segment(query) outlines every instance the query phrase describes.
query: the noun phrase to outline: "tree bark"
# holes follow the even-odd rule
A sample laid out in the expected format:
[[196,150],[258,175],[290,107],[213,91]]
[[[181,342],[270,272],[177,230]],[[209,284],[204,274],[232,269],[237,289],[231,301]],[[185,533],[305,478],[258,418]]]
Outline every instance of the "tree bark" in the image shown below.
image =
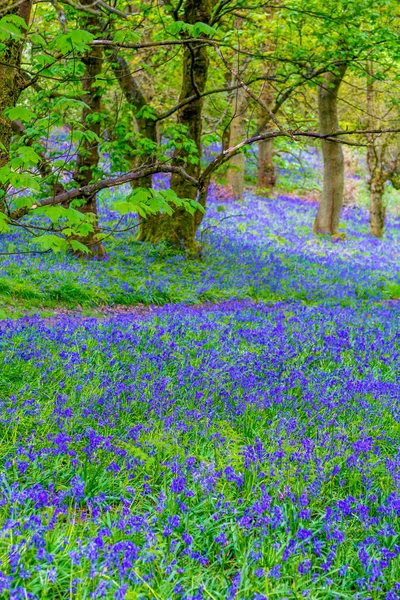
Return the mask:
[[383,202],[384,182],[381,178],[377,178],[369,181],[370,203],[370,232],[372,236],[379,238],[383,236],[385,223],[385,207]]
[[[258,189],[266,189],[269,193],[273,193],[276,183],[277,177],[274,162],[274,143],[272,138],[258,142],[258,163],[257,186]],[[270,109],[272,112],[274,100],[272,88],[267,84],[265,84],[262,97],[263,101]],[[260,115],[260,126],[265,122],[265,113]],[[269,74],[275,74],[275,68],[269,69]],[[264,129],[266,132],[268,129]]]
[[[221,142],[222,142],[222,151],[224,151],[229,148],[230,134],[230,130],[231,122],[229,122],[227,126],[223,130]],[[236,83],[232,78],[232,74],[228,69],[225,73],[224,80],[225,78],[225,84],[227,88],[231,86],[233,84],[231,83]]]
[[[82,59],[85,67],[82,83],[84,94],[83,100],[87,105],[82,112],[82,121],[84,129],[99,136],[101,131],[101,120],[100,116],[102,91],[98,84],[97,77],[101,74],[103,59],[101,46],[92,46]],[[99,154],[98,141],[85,139],[79,148],[74,176],[74,180],[81,186],[85,186],[92,182],[99,160]],[[90,251],[90,256],[94,258],[103,258],[105,254],[103,245],[96,237],[99,231],[98,215],[96,193],[80,199],[84,201],[78,209],[84,215],[91,213],[93,230],[84,235],[75,237],[75,239],[87,246]],[[84,28],[94,33],[100,30],[100,23],[96,15],[85,17]],[[80,257],[86,257],[85,253],[76,250],[75,254]]]
[[[177,119],[178,124],[183,126],[187,133],[187,137],[194,142],[197,149],[197,156],[192,156],[185,149],[175,153],[173,160],[173,165],[183,167],[188,174],[197,179],[200,173],[202,120],[203,99],[199,96],[204,92],[207,80],[209,60],[206,46],[200,41],[186,43],[183,54],[183,70],[181,91],[179,99],[180,102],[191,96],[198,96],[195,100],[181,108],[178,112]],[[154,243],[165,241],[194,255],[198,252],[195,240],[195,234],[204,216],[198,211],[193,215],[181,208],[175,208],[173,216],[157,214],[152,219],[146,219],[146,229],[145,240]],[[209,23],[212,11],[212,0],[186,0],[184,7],[184,22],[191,24],[198,22]],[[197,188],[177,174],[173,174],[171,178],[171,189],[181,198],[197,199]],[[205,196],[201,197],[205,205]]]
[[[11,38],[4,42],[4,47],[0,53],[0,168],[4,166],[9,160],[10,145],[13,134],[12,122],[3,114],[7,109],[15,107],[20,94],[26,83],[21,71],[21,60],[24,41],[17,38]],[[14,14],[24,19],[27,26],[29,26],[32,4],[32,0],[22,0],[20,3],[13,0],[3,0],[1,3],[2,12],[1,17]],[[0,211],[4,206],[2,199],[7,188],[7,184],[0,186]]]
[[[131,105],[138,111],[148,104],[144,95],[137,81],[132,75],[129,65],[125,58],[114,52],[111,57],[113,71],[117,79],[127,101]],[[156,144],[158,140],[157,129],[157,122],[153,119],[142,116],[141,118],[135,118],[137,129],[139,134]],[[149,214],[145,219],[138,214],[139,225],[137,239],[139,241],[147,241],[153,228],[153,220],[157,217]],[[141,187],[147,189],[152,189],[152,176],[148,176],[131,182],[132,188]],[[143,166],[151,166],[155,164],[155,156],[152,152],[141,157]],[[132,162],[132,168],[137,168],[139,165],[139,161],[136,157]]]
[[274,163],[274,148],[273,139],[270,139],[259,142],[258,147],[258,168],[257,189],[266,189],[270,194],[274,191],[277,179],[276,175],[276,171]]
[[[232,107],[232,119],[230,127],[230,132],[229,147],[234,147],[246,137],[246,112],[248,104],[248,97],[246,92],[243,88],[239,88],[233,100]],[[232,158],[229,162],[229,167],[227,173],[227,184],[234,199],[240,199],[243,195],[244,189],[245,157],[243,153],[239,153]]]
[[[367,134],[367,165],[369,176],[367,183],[370,197],[370,232],[372,236],[379,238],[383,236],[385,223],[385,207],[383,201],[384,188],[386,179],[390,176],[390,169],[385,169],[386,165],[385,156],[388,140],[387,135],[383,141],[381,136],[376,136],[373,134]],[[375,95],[372,64],[368,62],[366,67],[369,77],[369,81],[367,85],[367,101],[368,123],[371,130],[376,128],[376,124],[378,109],[375,100]]]
[[[314,225],[314,232],[319,233],[333,235],[337,234],[341,210],[343,202],[344,184],[344,158],[341,143],[322,140],[323,170],[323,190]],[[338,120],[337,97],[347,66],[343,64],[338,67],[335,73],[331,72],[325,75],[324,80],[319,89],[318,98],[319,130],[322,135],[332,133],[339,130]]]

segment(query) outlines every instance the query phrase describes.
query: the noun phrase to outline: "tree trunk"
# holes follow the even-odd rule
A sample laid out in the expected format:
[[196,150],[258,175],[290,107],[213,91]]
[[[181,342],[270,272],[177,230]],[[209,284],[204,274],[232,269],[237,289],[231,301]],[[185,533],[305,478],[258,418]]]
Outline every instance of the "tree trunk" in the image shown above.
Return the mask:
[[[323,157],[323,191],[314,225],[315,232],[332,235],[337,235],[341,209],[343,203],[344,181],[344,162],[343,151],[340,143],[323,140],[321,144]],[[318,98],[319,120],[319,130],[321,134],[333,133],[339,129],[337,103],[338,92],[346,70],[346,65],[340,65],[335,73],[327,73],[319,89]]]
[[[370,197],[370,232],[372,236],[379,238],[383,236],[385,221],[385,207],[383,201],[384,188],[386,179],[390,176],[390,170],[386,170],[385,152],[387,147],[387,136],[382,141],[382,136],[378,136],[373,134],[367,134],[367,164],[369,176],[368,181],[368,186]],[[368,125],[371,130],[379,128],[377,121],[378,108],[375,101],[374,76],[372,63],[367,62],[366,70],[369,76],[369,80],[367,86],[367,101]]]
[[372,236],[379,238],[383,236],[385,221],[385,207],[383,202],[384,182],[380,177],[372,181],[369,181],[370,201],[370,232]]
[[[243,88],[238,88],[237,93],[233,99],[232,112],[232,119],[230,129],[229,147],[234,147],[246,137],[246,112],[248,104],[248,98],[247,94]],[[238,153],[229,162],[229,167],[227,173],[227,184],[234,199],[238,199],[243,196],[244,188],[245,162],[245,157],[243,153]]]
[[[15,107],[19,96],[26,82],[21,72],[21,61],[23,46],[24,42],[20,39],[14,38],[4,41],[4,46],[0,53],[0,168],[4,166],[9,160],[9,155],[10,145],[13,133],[12,122],[3,114],[7,109]],[[28,27],[30,20],[32,4],[31,0],[24,0],[17,2],[10,0],[4,0],[0,3],[2,8],[0,17],[11,15],[17,15],[23,19]],[[0,211],[3,203],[2,199],[7,188],[7,184],[0,187]]]
[[[273,193],[276,183],[276,171],[273,160],[274,156],[274,143],[272,138],[258,142],[258,163],[257,186],[258,189],[266,189],[269,193]],[[274,97],[271,87],[267,84],[265,84],[262,98],[265,104],[272,110]],[[265,112],[260,117],[260,125],[262,125],[265,119]],[[275,74],[275,67],[267,71],[271,74]]]
[[[200,173],[202,118],[203,99],[199,96],[204,92],[207,80],[209,60],[206,47],[201,40],[185,44],[183,55],[183,70],[181,91],[179,100],[180,102],[190,96],[197,95],[198,98],[178,111],[177,122],[185,128],[187,137],[194,142],[197,149],[197,156],[190,155],[190,161],[188,151],[181,150],[174,155],[173,165],[184,167],[187,173],[197,179]],[[172,216],[159,214],[150,219],[146,219],[146,240],[155,243],[162,241],[170,243],[176,247],[184,249],[190,254],[196,255],[197,251],[195,240],[195,233],[202,220],[203,215],[198,211],[193,215],[181,208],[176,208]],[[198,22],[209,23],[213,4],[211,0],[186,0],[184,7],[184,22],[191,24]],[[177,174],[173,174],[171,178],[171,189],[181,198],[197,199],[197,189]]]
[[[119,55],[114,52],[111,57],[113,71],[116,77],[128,103],[135,107],[136,111],[142,109],[147,103],[142,91],[136,80],[132,75],[128,64],[124,57]],[[136,120],[137,127],[139,134],[157,144],[157,122],[153,119],[142,117]],[[151,241],[153,229],[157,219],[157,215],[148,215],[145,219],[138,214],[139,224],[137,240],[142,241]],[[148,189],[152,189],[152,176],[148,176],[131,182],[132,188],[142,187]],[[155,163],[155,157],[152,152],[147,155],[142,156],[140,160],[148,167]],[[132,163],[132,168],[139,167],[139,160],[135,158]]]
[[259,142],[258,147],[258,168],[257,189],[266,189],[270,194],[274,191],[277,179],[275,166],[273,160],[274,156],[273,139],[270,139]]
[[[229,148],[230,135],[230,131],[231,121],[229,121],[229,122],[224,129],[222,133],[221,143],[223,152]],[[233,83],[237,83],[233,80],[232,75],[230,71],[226,71],[225,74],[224,78],[226,87],[230,87]]]
[[[85,69],[82,81],[82,87],[85,93],[83,99],[87,106],[82,109],[82,121],[84,129],[99,136],[101,131],[101,118],[100,120],[102,90],[98,85],[98,77],[102,71],[102,50],[100,46],[92,46],[82,59]],[[89,185],[94,178],[96,168],[98,167],[99,157],[98,141],[85,139],[79,148],[74,178],[77,183],[81,186]],[[83,204],[77,209],[84,215],[91,213],[93,230],[75,238],[89,248],[91,257],[98,258],[103,258],[105,253],[102,243],[98,241],[96,236],[99,232],[98,215],[96,193],[88,197],[82,198]],[[98,16],[85,17],[85,29],[94,33],[100,30]],[[86,256],[84,252],[76,251],[76,255],[82,257]]]

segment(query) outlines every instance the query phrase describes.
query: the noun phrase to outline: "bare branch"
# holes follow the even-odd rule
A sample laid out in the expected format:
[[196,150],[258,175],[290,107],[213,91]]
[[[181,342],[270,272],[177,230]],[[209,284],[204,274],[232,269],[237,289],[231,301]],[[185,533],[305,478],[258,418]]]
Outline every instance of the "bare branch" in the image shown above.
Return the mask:
[[285,132],[275,115],[262,99],[257,96],[248,86],[241,78],[239,73],[231,67],[229,63],[225,58],[219,48],[215,45],[215,50],[216,52],[223,62],[226,68],[229,70],[240,85],[253,100],[254,100],[265,110],[269,117],[282,133],[286,133],[290,137],[290,132]]
[[[205,92],[199,96],[195,95],[190,96],[186,98],[164,113],[157,117],[157,121],[161,121],[170,116],[179,110],[179,109],[196,100],[200,97],[201,98],[220,93],[230,92],[239,89],[243,86],[239,82],[234,85],[218,88]],[[268,80],[269,81],[277,81],[277,78],[266,76],[259,76],[246,83],[246,86],[256,82]]]
[[231,158],[242,151],[244,147],[263,140],[281,137],[287,137],[292,140],[296,137],[306,137],[316,139],[329,141],[342,144],[359,146],[360,144],[342,139],[342,136],[353,135],[383,134],[392,133],[400,133],[400,129],[373,130],[362,130],[340,131],[327,134],[322,134],[317,132],[297,131],[290,132],[280,131],[271,131],[256,135],[246,139],[235,146],[227,149],[219,154],[206,168],[201,175],[199,181],[199,186],[200,190],[204,189],[205,184],[209,181],[211,175],[214,171]]
[[168,40],[156,42],[145,42],[141,43],[125,42],[116,42],[112,40],[94,40],[90,43],[93,45],[110,46],[120,48],[143,49],[156,47],[171,46],[179,45],[181,46],[193,42],[200,42],[205,44],[210,45],[218,44],[218,42],[211,42],[205,39],[201,38],[189,38],[191,39],[177,40]]
[[115,14],[125,19],[128,19],[128,14],[127,14],[108,4],[102,0],[98,0],[98,5],[108,12]]

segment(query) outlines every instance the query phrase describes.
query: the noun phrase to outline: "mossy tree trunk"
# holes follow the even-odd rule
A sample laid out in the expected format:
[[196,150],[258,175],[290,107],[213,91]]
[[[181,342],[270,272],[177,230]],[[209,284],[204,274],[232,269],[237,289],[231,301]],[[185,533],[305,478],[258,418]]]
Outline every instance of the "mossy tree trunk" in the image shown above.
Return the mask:
[[[206,46],[200,41],[186,43],[183,53],[183,69],[180,102],[191,96],[198,96],[195,100],[181,108],[178,112],[177,119],[178,124],[183,126],[187,133],[187,137],[194,142],[197,150],[196,156],[190,155],[185,150],[177,151],[173,159],[173,164],[184,168],[187,173],[197,179],[200,173],[202,120],[203,99],[199,96],[204,92],[207,80],[209,61]],[[189,254],[196,254],[195,233],[202,220],[202,214],[198,211],[193,215],[181,208],[176,208],[172,216],[164,215],[156,215],[150,219],[146,219],[146,230],[145,239],[153,243],[161,241],[166,241],[179,248],[185,249]],[[187,0],[184,4],[184,12],[183,21],[190,24],[201,22],[208,24],[210,20],[213,6],[212,0]],[[171,189],[181,198],[197,199],[197,188],[177,174],[173,174],[171,178]]]
[[[102,90],[98,79],[102,71],[103,58],[101,46],[92,46],[86,53],[82,60],[85,68],[82,80],[82,86],[84,93],[83,100],[87,106],[82,109],[82,123],[85,131],[99,137],[101,132],[101,104]],[[81,186],[89,185],[93,181],[99,161],[99,142],[95,139],[84,139],[79,149],[74,176],[75,181]],[[78,210],[85,215],[91,213],[93,230],[81,236],[76,236],[77,240],[89,248],[91,257],[98,258],[104,257],[105,253],[103,245],[97,238],[99,231],[98,214],[96,192],[89,196],[81,199],[83,202]],[[84,28],[93,33],[101,31],[98,17],[94,15],[85,17]],[[85,253],[77,251],[75,255],[84,257]]]
[[[148,103],[136,79],[132,75],[129,65],[125,58],[115,53],[111,57],[113,71],[128,103],[134,107],[137,113]],[[157,145],[158,138],[157,133],[157,124],[156,119],[143,117],[138,118],[134,117],[138,132],[142,136]],[[137,239],[140,241],[149,241],[153,227],[153,220],[158,219],[157,215],[144,218],[138,215],[139,225]],[[132,168],[138,167],[140,163],[149,167],[155,163],[155,155],[151,150],[148,154],[142,153],[139,159],[135,158],[132,164]],[[136,180],[131,184],[133,188],[141,187],[148,189],[152,188],[152,176],[149,176]]]
[[[338,233],[340,214],[343,202],[344,186],[344,158],[341,144],[333,141],[322,140],[323,170],[323,190],[314,225],[314,232],[319,233],[333,235]],[[326,74],[322,83],[319,88],[318,99],[319,129],[320,133],[325,135],[339,131],[337,102],[338,94],[347,66],[343,64],[337,67],[336,71]]]
[[[2,167],[9,161],[9,155],[10,145],[13,134],[13,129],[11,120],[7,118],[4,113],[7,109],[15,107],[20,94],[24,87],[26,82],[21,71],[21,60],[24,41],[16,38],[12,38],[3,42],[4,46],[0,52],[0,167]],[[0,17],[11,15],[17,15],[23,19],[28,27],[29,26],[32,4],[31,0],[23,0],[19,2],[15,2],[15,0],[2,0]],[[0,189],[0,209],[3,204],[2,199],[6,190],[6,186]]]

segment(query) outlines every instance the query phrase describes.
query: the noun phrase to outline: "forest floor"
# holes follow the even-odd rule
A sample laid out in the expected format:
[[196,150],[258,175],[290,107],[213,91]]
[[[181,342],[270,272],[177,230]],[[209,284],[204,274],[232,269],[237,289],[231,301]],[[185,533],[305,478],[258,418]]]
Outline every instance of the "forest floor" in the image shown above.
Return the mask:
[[[133,232],[121,235],[107,247],[108,259],[102,262],[79,260],[67,255],[33,254],[21,235],[20,231],[1,238],[0,253],[12,252],[0,258],[0,318],[19,317],[28,314],[50,315],[70,311],[90,315],[127,311],[124,307],[141,305],[196,304],[241,298],[263,301],[301,300],[308,303],[325,301],[349,303],[362,300],[400,297],[400,290],[397,267],[400,247],[400,219],[390,214],[384,240],[375,240],[369,235],[368,217],[365,209],[351,206],[343,210],[342,229],[347,237],[345,243],[333,242],[328,238],[316,238],[311,230],[316,207],[314,203],[283,195],[273,200],[249,192],[244,202],[233,202],[226,197],[220,198],[214,190],[209,199],[209,209],[199,236],[204,247],[202,261],[191,261],[163,246],[155,248],[136,243]],[[110,223],[116,216],[108,210],[106,194],[102,209],[103,220]],[[28,254],[11,254],[22,249]]]
[[[213,195],[203,227],[203,261],[189,261],[164,247],[147,248],[135,243],[132,236],[120,236],[109,249],[108,261],[95,263],[47,254],[2,257],[0,264],[0,363],[0,592],[11,598],[110,598],[174,600],[359,599],[400,599],[400,302],[400,218],[389,215],[386,236],[380,241],[369,237],[367,212],[362,208],[346,208],[342,220],[347,240],[335,242],[312,235],[314,204],[286,196],[271,200],[249,193],[241,204]],[[19,233],[2,240],[2,251],[20,246]]]

